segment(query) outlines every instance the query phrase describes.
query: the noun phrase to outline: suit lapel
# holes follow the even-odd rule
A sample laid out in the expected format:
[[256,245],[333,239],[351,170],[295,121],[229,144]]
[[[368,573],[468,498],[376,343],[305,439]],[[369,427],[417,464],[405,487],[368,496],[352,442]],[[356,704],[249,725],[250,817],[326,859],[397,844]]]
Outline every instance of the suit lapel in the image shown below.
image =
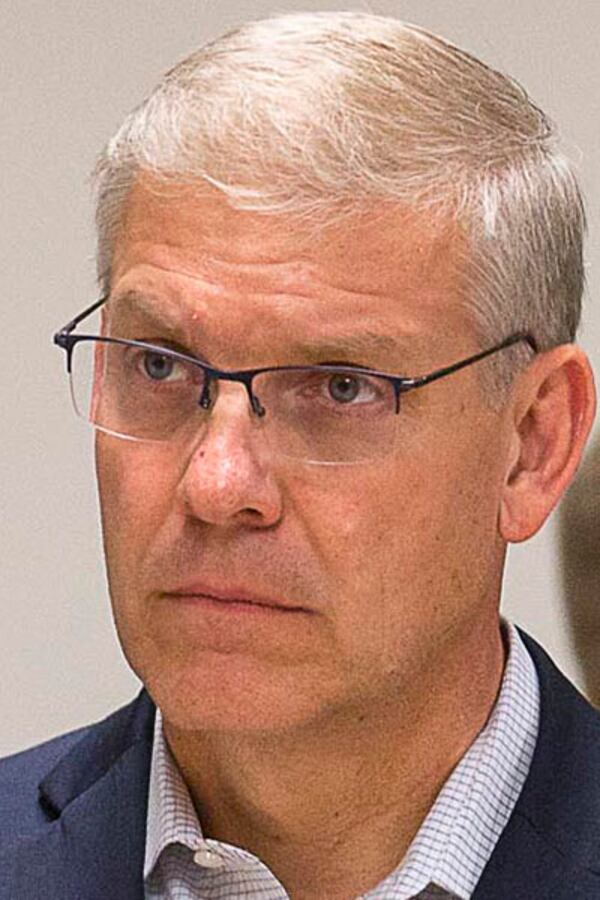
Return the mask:
[[528,777],[511,816],[473,894],[473,900],[565,900],[594,900],[600,896],[600,717],[558,670],[544,651],[531,637],[519,631],[535,663],[540,683],[540,721],[538,738]]
[[492,855],[472,896],[472,900],[554,900],[598,900],[600,896],[600,876],[581,868],[557,849],[548,844],[544,836],[539,834],[532,823],[514,812]]
[[[143,900],[143,866],[145,845],[147,797],[154,709],[146,693],[142,692],[133,704],[91,729],[40,785],[40,798],[50,820],[49,826],[31,838],[17,841],[0,854],[0,897],[12,900],[30,900],[35,897],[54,897],[69,900]],[[2,882],[10,889],[5,894]]]

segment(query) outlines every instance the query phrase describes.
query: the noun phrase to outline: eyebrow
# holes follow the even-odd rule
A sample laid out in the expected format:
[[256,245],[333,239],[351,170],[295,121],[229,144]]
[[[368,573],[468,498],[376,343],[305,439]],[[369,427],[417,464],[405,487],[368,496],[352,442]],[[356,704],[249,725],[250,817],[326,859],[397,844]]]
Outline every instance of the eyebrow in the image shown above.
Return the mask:
[[362,331],[358,333],[341,335],[321,340],[317,339],[310,342],[295,342],[288,346],[290,350],[310,362],[322,361],[323,357],[342,360],[343,357],[366,358],[382,352],[399,352],[399,341],[389,336],[370,331]]
[[[381,353],[398,354],[403,348],[406,352],[408,340],[368,330],[363,330],[357,333],[336,334],[330,337],[308,341],[293,341],[287,345],[287,350],[295,358],[300,358],[306,364],[323,363],[325,358],[329,361],[347,362],[358,359],[364,360]],[[169,310],[168,306],[161,306],[147,295],[136,290],[130,290],[111,299],[115,308],[120,312],[124,312],[129,308],[150,318],[159,325],[175,331],[189,326],[185,314],[178,314]]]
[[186,325],[185,317],[172,313],[168,308],[140,292],[135,290],[130,290],[109,298],[108,303],[109,309],[114,309],[120,314],[129,311],[138,312],[151,319],[158,325],[174,328],[180,328]]

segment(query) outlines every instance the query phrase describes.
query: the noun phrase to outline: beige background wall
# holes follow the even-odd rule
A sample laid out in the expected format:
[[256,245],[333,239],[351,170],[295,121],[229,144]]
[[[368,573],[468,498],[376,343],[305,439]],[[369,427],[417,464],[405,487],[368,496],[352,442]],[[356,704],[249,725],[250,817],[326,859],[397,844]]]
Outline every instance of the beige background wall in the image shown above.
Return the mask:
[[[420,0],[343,3],[193,0],[0,0],[0,44],[1,300],[0,308],[2,419],[0,447],[2,497],[0,542],[2,585],[0,632],[0,756],[97,718],[131,697],[139,686],[122,658],[111,623],[102,563],[90,435],[71,415],[61,353],[50,344],[53,330],[95,298],[90,198],[86,180],[98,148],[165,69],[199,43],[241,20],[293,9],[360,9],[399,16],[441,33],[519,79],[559,124],[572,154],[579,162],[590,215],[589,287],[582,341],[600,371],[600,309],[595,299],[600,287],[600,4],[595,0]],[[587,604],[578,648],[592,659],[595,651],[595,574],[577,572],[577,552],[571,554],[567,579],[561,579],[560,523],[555,518],[536,539],[510,554],[503,611],[538,637],[572,679],[583,686],[583,671],[566,614],[576,603]],[[564,530],[576,552],[586,538],[589,564],[593,566],[598,536],[598,483],[591,474],[582,491],[586,515],[581,522],[581,502],[573,504]]]

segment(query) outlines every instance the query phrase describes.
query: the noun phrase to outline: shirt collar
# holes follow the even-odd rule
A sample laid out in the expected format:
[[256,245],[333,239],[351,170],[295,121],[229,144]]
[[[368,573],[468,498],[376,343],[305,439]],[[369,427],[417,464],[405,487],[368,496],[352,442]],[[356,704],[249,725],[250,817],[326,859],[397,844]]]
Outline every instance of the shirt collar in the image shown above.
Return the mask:
[[161,711],[157,708],[156,713],[150,774],[147,825],[147,832],[144,869],[144,880],[150,875],[163,849],[171,843],[181,843],[193,850],[201,848],[205,842],[199,821],[188,789],[167,744],[163,731]]

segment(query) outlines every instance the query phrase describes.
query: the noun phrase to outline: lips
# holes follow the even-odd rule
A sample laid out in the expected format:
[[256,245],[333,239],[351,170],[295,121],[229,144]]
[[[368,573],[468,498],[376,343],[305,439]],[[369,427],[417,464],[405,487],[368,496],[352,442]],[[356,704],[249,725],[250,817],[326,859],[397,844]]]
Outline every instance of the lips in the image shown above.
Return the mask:
[[192,600],[209,599],[225,603],[240,603],[289,611],[311,612],[307,609],[292,603],[285,598],[274,598],[263,596],[240,586],[226,587],[221,586],[217,587],[203,583],[190,583],[165,592],[166,595],[177,598]]

